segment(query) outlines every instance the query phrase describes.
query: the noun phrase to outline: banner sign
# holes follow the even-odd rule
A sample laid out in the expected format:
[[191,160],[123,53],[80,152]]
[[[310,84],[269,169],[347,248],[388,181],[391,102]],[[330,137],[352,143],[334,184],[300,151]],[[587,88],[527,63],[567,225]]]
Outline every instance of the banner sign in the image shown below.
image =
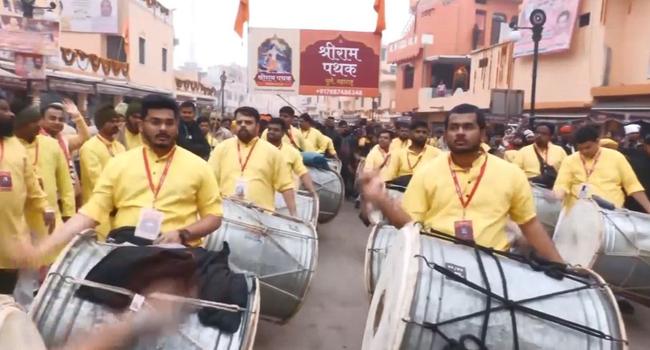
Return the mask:
[[14,16],[0,15],[0,50],[12,51],[50,56],[59,56],[59,22],[46,20],[30,19]]
[[250,28],[249,33],[249,85],[254,92],[285,93],[307,95],[375,97],[379,95],[380,36],[373,33],[308,30],[274,29]]
[[118,34],[118,0],[71,0],[65,2],[62,8],[61,15],[61,28],[63,31],[93,33],[99,33]]
[[43,55],[30,54],[15,52],[15,74],[20,77],[25,79],[38,80],[46,80],[45,61]]
[[[521,27],[533,27],[529,19],[532,11],[536,9],[541,9],[545,11],[547,16],[547,20],[544,26],[543,37],[539,44],[539,53],[549,53],[565,51],[570,49],[572,36],[577,20],[577,14],[579,7],[580,0],[527,0],[520,15],[518,25]],[[534,50],[534,46],[531,30],[521,30],[522,38],[515,43],[514,52],[514,58],[532,55]]]

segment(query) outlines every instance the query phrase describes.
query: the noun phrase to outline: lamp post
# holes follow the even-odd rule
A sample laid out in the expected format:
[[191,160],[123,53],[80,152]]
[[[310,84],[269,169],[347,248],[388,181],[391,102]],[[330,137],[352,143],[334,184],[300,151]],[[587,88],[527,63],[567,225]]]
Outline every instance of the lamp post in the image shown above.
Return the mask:
[[222,70],[222,74],[220,75],[221,89],[221,117],[224,118],[225,116],[225,87],[227,79],[226,72]]
[[533,57],[532,85],[531,92],[530,122],[531,127],[533,126],[536,113],[536,101],[537,79],[537,75],[539,59],[539,44],[542,38],[543,29],[547,19],[546,13],[542,9],[537,9],[531,12],[529,20],[533,27],[519,27],[516,23],[512,22],[510,26],[513,30],[526,29],[531,30],[533,34],[532,39],[534,44]]

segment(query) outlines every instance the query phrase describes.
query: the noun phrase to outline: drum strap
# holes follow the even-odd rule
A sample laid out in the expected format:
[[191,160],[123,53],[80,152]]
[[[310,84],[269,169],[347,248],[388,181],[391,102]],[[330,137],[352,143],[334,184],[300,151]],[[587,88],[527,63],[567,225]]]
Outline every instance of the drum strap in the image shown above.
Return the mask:
[[[404,321],[432,331],[440,335],[449,344],[443,349],[448,350],[463,350],[467,349],[466,343],[470,341],[479,346],[481,350],[487,349],[486,344],[487,329],[491,312],[506,310],[510,311],[512,323],[514,349],[519,350],[519,343],[515,311],[519,311],[561,326],[598,338],[610,341],[627,343],[627,341],[615,338],[600,331],[574,322],[527,307],[523,304],[546,299],[587,289],[604,287],[599,283],[591,283],[575,274],[565,271],[559,277],[573,280],[579,282],[582,286],[532,298],[517,301],[509,299],[505,274],[497,255],[504,256],[523,263],[528,263],[536,270],[539,265],[520,255],[497,251],[493,249],[477,245],[471,242],[461,240],[438,231],[433,230],[426,233],[440,239],[471,247],[475,250],[477,261],[485,287],[476,284],[457,274],[444,266],[430,262],[426,257],[419,255],[414,256],[423,260],[428,267],[442,274],[447,278],[462,284],[485,295],[486,299],[486,310],[435,323],[426,322],[418,323],[408,320]],[[450,338],[442,332],[441,327],[445,325],[480,316],[484,317],[480,338],[470,334],[462,335],[458,340]],[[503,297],[492,292],[482,259],[485,254],[494,259],[500,274],[503,292]],[[491,300],[497,301],[501,306],[492,307]],[[550,277],[558,278],[556,274]]]

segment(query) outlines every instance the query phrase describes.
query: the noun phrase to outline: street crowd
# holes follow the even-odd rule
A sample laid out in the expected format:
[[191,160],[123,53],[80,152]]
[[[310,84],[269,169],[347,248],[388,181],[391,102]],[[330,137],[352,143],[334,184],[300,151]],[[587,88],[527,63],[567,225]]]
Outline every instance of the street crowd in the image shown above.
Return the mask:
[[[555,262],[564,261],[537,218],[529,183],[549,188],[568,207],[578,198],[591,197],[618,208],[623,207],[650,213],[650,203],[644,189],[650,187],[650,135],[642,135],[640,124],[625,125],[624,135],[604,133],[600,126],[584,124],[488,124],[485,114],[475,106],[461,104],[449,112],[442,126],[433,130],[426,122],[416,120],[386,124],[361,119],[354,124],[329,117],[319,121],[288,106],[262,114],[252,107],[239,107],[231,119],[199,109],[193,102],[178,102],[163,95],[150,95],[139,101],[102,106],[91,116],[84,116],[72,101],[53,95],[43,96],[39,104],[15,102],[0,94],[0,294],[17,294],[19,281],[29,281],[30,275],[22,272],[36,269],[40,272],[30,279],[35,290],[60,251],[80,232],[94,228],[100,241],[125,233],[155,244],[176,244],[195,248],[222,224],[222,198],[239,197],[267,210],[274,210],[276,193],[280,193],[293,216],[297,213],[295,194],[300,187],[312,193],[317,192],[307,169],[310,155],[340,160],[347,200],[378,207],[392,224],[399,228],[415,220],[430,228],[500,250],[507,250],[511,244],[505,233],[506,220],[514,220],[538,255]],[[385,195],[386,183],[405,189],[401,203]],[[104,346],[118,340],[107,335],[99,342]],[[136,320],[130,325],[145,326]],[[125,333],[125,327],[114,331]]]

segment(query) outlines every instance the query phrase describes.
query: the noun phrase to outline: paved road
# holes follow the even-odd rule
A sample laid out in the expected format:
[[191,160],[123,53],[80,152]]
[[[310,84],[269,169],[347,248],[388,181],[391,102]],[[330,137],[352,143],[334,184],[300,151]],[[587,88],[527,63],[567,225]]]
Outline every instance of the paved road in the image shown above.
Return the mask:
[[[319,266],[303,308],[287,325],[278,325],[260,321],[255,347],[256,350],[331,350],[344,349],[357,350],[361,348],[362,338],[369,302],[362,280],[364,253],[369,230],[360,223],[352,206],[347,203],[333,223],[319,226]],[[650,309],[637,305],[635,314],[624,318],[631,343],[630,350],[644,350],[650,348]]]

